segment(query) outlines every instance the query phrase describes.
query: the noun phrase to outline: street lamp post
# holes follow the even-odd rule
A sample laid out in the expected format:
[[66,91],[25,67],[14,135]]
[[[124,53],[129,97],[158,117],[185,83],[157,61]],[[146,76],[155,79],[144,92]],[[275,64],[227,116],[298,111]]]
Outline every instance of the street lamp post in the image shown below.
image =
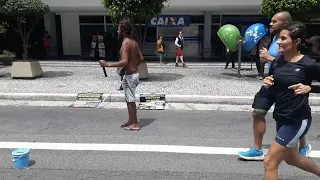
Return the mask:
[[240,36],[237,38],[238,50],[238,78],[242,77],[241,76],[241,71],[240,73],[241,69],[241,61],[242,47],[243,43],[244,45],[244,40],[242,36]]

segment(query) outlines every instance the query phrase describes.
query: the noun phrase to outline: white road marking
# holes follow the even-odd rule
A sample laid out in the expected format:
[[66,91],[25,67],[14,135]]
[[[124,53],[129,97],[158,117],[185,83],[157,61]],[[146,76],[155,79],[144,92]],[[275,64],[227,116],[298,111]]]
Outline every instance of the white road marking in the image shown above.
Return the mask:
[[[238,155],[238,151],[243,151],[250,150],[247,148],[217,147],[193,146],[164,145],[159,145],[137,144],[95,144],[85,143],[87,144],[81,143],[59,143],[27,142],[0,142],[0,149],[31,148],[29,149],[48,150],[58,150],[81,151],[108,151],[129,152],[127,151],[136,152],[155,152],[170,153],[193,154],[207,154],[230,155]],[[316,150],[312,150],[309,157],[316,158],[320,158],[320,151]],[[268,149],[264,149],[264,152],[268,151]]]
[[[180,110],[213,111],[229,111],[252,112],[252,108],[251,105],[240,105],[218,104],[206,104],[186,103],[166,103],[165,111],[166,110]],[[0,107],[3,106],[15,106],[19,107],[23,106],[32,107],[67,107],[73,104],[75,102],[73,101],[22,101],[2,100],[4,101],[0,101]],[[127,108],[125,103],[121,102],[105,102],[100,104],[99,108],[108,109],[125,109]],[[311,106],[312,113],[320,113],[320,106]],[[272,106],[269,112],[273,112],[273,106]]]

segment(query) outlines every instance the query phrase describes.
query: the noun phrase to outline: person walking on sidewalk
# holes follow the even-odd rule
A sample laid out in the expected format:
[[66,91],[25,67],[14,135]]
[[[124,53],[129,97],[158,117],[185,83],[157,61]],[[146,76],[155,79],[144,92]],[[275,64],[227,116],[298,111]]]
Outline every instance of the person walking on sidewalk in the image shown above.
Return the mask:
[[162,36],[160,36],[158,37],[157,46],[157,50],[160,60],[160,64],[163,65],[164,65],[163,61],[165,53],[165,45],[164,45]]
[[[243,159],[248,160],[264,160],[264,156],[262,148],[262,143],[263,137],[266,131],[266,122],[265,117],[267,113],[271,107],[275,102],[275,98],[273,96],[269,96],[265,91],[265,87],[262,87],[259,92],[255,95],[254,100],[252,106],[254,109],[252,114],[253,118],[254,143],[254,146],[248,151],[239,152],[239,156]],[[277,43],[279,36],[280,32],[284,27],[287,24],[292,20],[291,14],[285,11],[277,13],[272,17],[270,25],[270,32],[276,36],[269,49],[270,55],[266,49],[260,50],[260,59],[266,59],[271,62],[276,59],[276,57],[280,55],[278,51],[279,47]],[[307,143],[305,137],[300,138],[300,144],[299,153],[303,156],[308,156],[311,150],[311,145]],[[310,88],[303,88],[304,90]],[[307,91],[302,93],[308,93]]]
[[126,130],[140,130],[140,126],[138,124],[137,118],[136,99],[135,92],[137,87],[139,83],[139,76],[138,67],[144,60],[139,45],[133,38],[132,33],[133,29],[133,25],[127,20],[123,20],[125,21],[121,21],[118,27],[118,34],[123,37],[122,45],[120,51],[120,56],[121,60],[116,63],[109,63],[103,60],[100,60],[100,67],[119,67],[123,69],[125,75],[123,79],[122,84],[124,90],[125,100],[126,101],[129,115],[129,120],[120,126]]
[[227,69],[230,62],[231,60],[232,64],[232,68],[235,69],[236,69],[235,64],[235,62],[237,58],[237,51],[233,52],[231,52],[227,47],[226,49],[227,60],[226,62],[225,69]]
[[272,73],[264,79],[264,87],[267,88],[271,95],[275,95],[275,109],[273,115],[276,122],[276,136],[264,160],[264,180],[278,180],[278,169],[281,162],[284,161],[289,165],[297,167],[305,171],[315,174],[316,176],[320,177],[320,168],[312,159],[301,156],[298,151],[298,145],[299,139],[303,138],[308,132],[312,122],[311,110],[309,104],[309,93],[297,95],[293,91],[291,86],[298,83],[311,85],[313,80],[320,80],[320,64],[314,62],[316,61],[305,54],[308,49],[307,30],[304,24],[300,22],[290,22],[280,33],[280,39],[278,42],[280,55],[271,66]]
[[185,65],[183,58],[183,54],[182,49],[183,51],[184,43],[183,33],[184,32],[180,31],[178,36],[176,37],[175,42],[176,50],[177,54],[176,59],[176,63],[175,67],[178,67],[179,58],[181,60],[183,68],[184,67],[186,67],[186,63]]

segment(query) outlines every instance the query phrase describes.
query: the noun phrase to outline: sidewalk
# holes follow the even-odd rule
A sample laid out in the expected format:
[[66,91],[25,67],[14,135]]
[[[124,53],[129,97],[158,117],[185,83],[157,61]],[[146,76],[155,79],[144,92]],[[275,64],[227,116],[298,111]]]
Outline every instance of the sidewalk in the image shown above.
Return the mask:
[[[174,63],[170,63],[162,66],[156,62],[148,63],[149,78],[141,81],[137,90],[137,94],[153,92],[158,93],[166,93],[166,98],[169,103],[179,103],[183,102],[196,103],[244,104],[250,105],[255,94],[261,87],[262,81],[255,78],[257,74],[254,63],[252,71],[249,63],[243,63],[241,67],[245,69],[241,71],[242,77],[238,78],[236,69],[224,69],[224,63],[187,63],[188,68],[174,67]],[[44,73],[43,77],[32,80],[11,79],[10,74],[11,66],[0,66],[0,74],[4,74],[0,79],[0,99],[29,100],[44,100],[49,101],[53,100],[60,101],[68,100],[72,101],[76,99],[77,93],[86,92],[96,92],[105,93],[104,97],[107,97],[106,101],[113,102],[119,102],[123,101],[123,92],[117,90],[120,85],[120,78],[116,73],[116,68],[106,68],[108,77],[104,77],[103,70],[96,62],[68,61],[61,62],[57,61],[42,61],[41,63]],[[311,105],[320,105],[320,96],[317,94],[310,94]]]

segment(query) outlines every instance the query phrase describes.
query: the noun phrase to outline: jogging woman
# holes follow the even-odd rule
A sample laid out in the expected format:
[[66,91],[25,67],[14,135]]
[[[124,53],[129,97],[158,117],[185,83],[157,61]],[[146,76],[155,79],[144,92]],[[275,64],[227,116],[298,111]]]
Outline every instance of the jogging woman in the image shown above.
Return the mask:
[[[320,80],[320,65],[308,56],[303,54],[306,53],[308,41],[307,40],[307,31],[305,25],[299,22],[290,22],[280,33],[278,44],[279,44],[279,52],[281,54],[272,66],[270,71],[274,75],[264,78],[264,87],[267,88],[270,93],[275,96],[275,107],[273,115],[277,125],[276,126],[277,135],[268,152],[264,160],[264,167],[265,171],[264,176],[265,180],[278,180],[278,168],[281,162],[284,161],[288,164],[312,173],[320,177],[320,167],[309,158],[300,155],[298,151],[298,144],[299,140],[306,135],[310,127],[312,120],[310,107],[308,103],[309,93],[305,94],[296,94],[294,90],[290,88],[290,86],[301,83],[302,84],[311,86],[312,80]],[[319,47],[319,44],[313,44],[314,47]]]

